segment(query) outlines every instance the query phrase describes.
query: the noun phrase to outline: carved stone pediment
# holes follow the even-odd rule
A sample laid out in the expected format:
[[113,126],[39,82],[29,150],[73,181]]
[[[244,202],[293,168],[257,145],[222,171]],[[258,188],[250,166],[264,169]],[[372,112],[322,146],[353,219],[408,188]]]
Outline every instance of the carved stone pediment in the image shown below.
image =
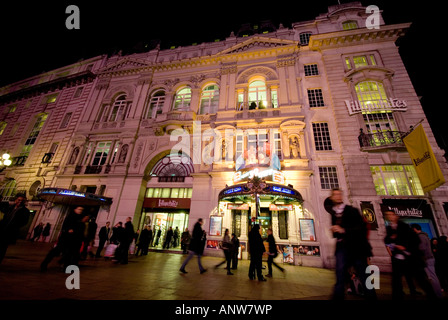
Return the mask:
[[130,57],[126,57],[116,62],[106,66],[97,72],[101,75],[105,75],[112,74],[117,75],[147,71],[150,69],[151,65],[150,63],[143,60],[137,59]]
[[256,51],[261,50],[265,50],[269,48],[281,47],[285,46],[296,45],[294,41],[289,40],[285,40],[272,38],[255,36],[256,37],[252,37],[245,41],[235,45],[220,52],[218,55],[224,55],[245,52]]

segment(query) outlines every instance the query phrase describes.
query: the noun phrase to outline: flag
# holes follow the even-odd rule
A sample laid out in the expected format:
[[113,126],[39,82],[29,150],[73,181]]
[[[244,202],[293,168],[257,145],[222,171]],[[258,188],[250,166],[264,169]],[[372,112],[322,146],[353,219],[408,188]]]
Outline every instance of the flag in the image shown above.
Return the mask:
[[409,153],[421,183],[424,192],[428,192],[440,186],[445,183],[445,180],[438,163],[435,157],[426,135],[423,129],[422,125],[418,125],[415,129],[404,138],[403,141]]

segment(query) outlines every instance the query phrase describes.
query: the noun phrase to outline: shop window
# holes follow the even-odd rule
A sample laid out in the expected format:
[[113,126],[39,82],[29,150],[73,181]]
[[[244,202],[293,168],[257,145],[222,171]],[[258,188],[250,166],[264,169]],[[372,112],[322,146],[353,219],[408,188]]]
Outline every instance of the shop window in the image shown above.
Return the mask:
[[378,195],[402,196],[413,195],[424,195],[419,179],[414,167],[411,165],[400,165],[392,166],[371,166],[371,171],[376,191]]
[[278,220],[279,234],[279,238],[282,239],[288,239],[288,211],[279,211],[278,214]]

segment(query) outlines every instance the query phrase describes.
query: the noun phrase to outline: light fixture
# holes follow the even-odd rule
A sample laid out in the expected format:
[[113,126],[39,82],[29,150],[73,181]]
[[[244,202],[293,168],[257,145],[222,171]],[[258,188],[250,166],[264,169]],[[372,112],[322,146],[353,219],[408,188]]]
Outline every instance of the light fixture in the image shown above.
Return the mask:
[[12,161],[10,159],[10,155],[8,153],[4,153],[2,156],[2,160],[0,160],[0,172],[2,171],[12,164]]

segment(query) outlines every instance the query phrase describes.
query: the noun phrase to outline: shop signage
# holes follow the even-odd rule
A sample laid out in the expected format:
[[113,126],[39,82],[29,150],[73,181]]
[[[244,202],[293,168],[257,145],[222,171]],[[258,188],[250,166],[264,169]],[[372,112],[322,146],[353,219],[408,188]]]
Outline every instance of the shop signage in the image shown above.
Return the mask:
[[245,169],[235,172],[233,180],[235,184],[242,181],[247,181],[256,177],[263,179],[267,181],[272,181],[277,183],[284,184],[284,176],[282,172],[271,168],[253,168],[249,169]]
[[288,205],[274,204],[270,204],[269,207],[270,210],[273,211],[292,211],[293,209],[293,205]]
[[350,116],[358,113],[367,112],[393,111],[407,111],[407,105],[406,101],[397,99],[389,99],[385,100],[366,102],[363,104],[356,100],[356,101],[345,100],[346,105]]
[[387,211],[392,211],[396,214],[401,217],[424,218],[432,218],[432,211],[429,204],[424,200],[413,199],[401,200],[395,200],[383,199],[383,203],[381,205],[381,209],[383,213]]
[[190,207],[191,199],[187,198],[145,198],[144,203],[144,207],[147,208],[157,208],[178,209],[189,209]]
[[232,210],[249,210],[249,204],[246,203],[242,204],[233,204],[229,203],[228,205],[227,203],[227,209]]
[[279,193],[294,194],[294,192],[292,190],[285,188],[274,186],[272,187],[272,191],[279,192]]
[[230,194],[238,192],[241,192],[242,191],[242,187],[237,187],[229,189],[225,191],[224,190],[224,194]]

